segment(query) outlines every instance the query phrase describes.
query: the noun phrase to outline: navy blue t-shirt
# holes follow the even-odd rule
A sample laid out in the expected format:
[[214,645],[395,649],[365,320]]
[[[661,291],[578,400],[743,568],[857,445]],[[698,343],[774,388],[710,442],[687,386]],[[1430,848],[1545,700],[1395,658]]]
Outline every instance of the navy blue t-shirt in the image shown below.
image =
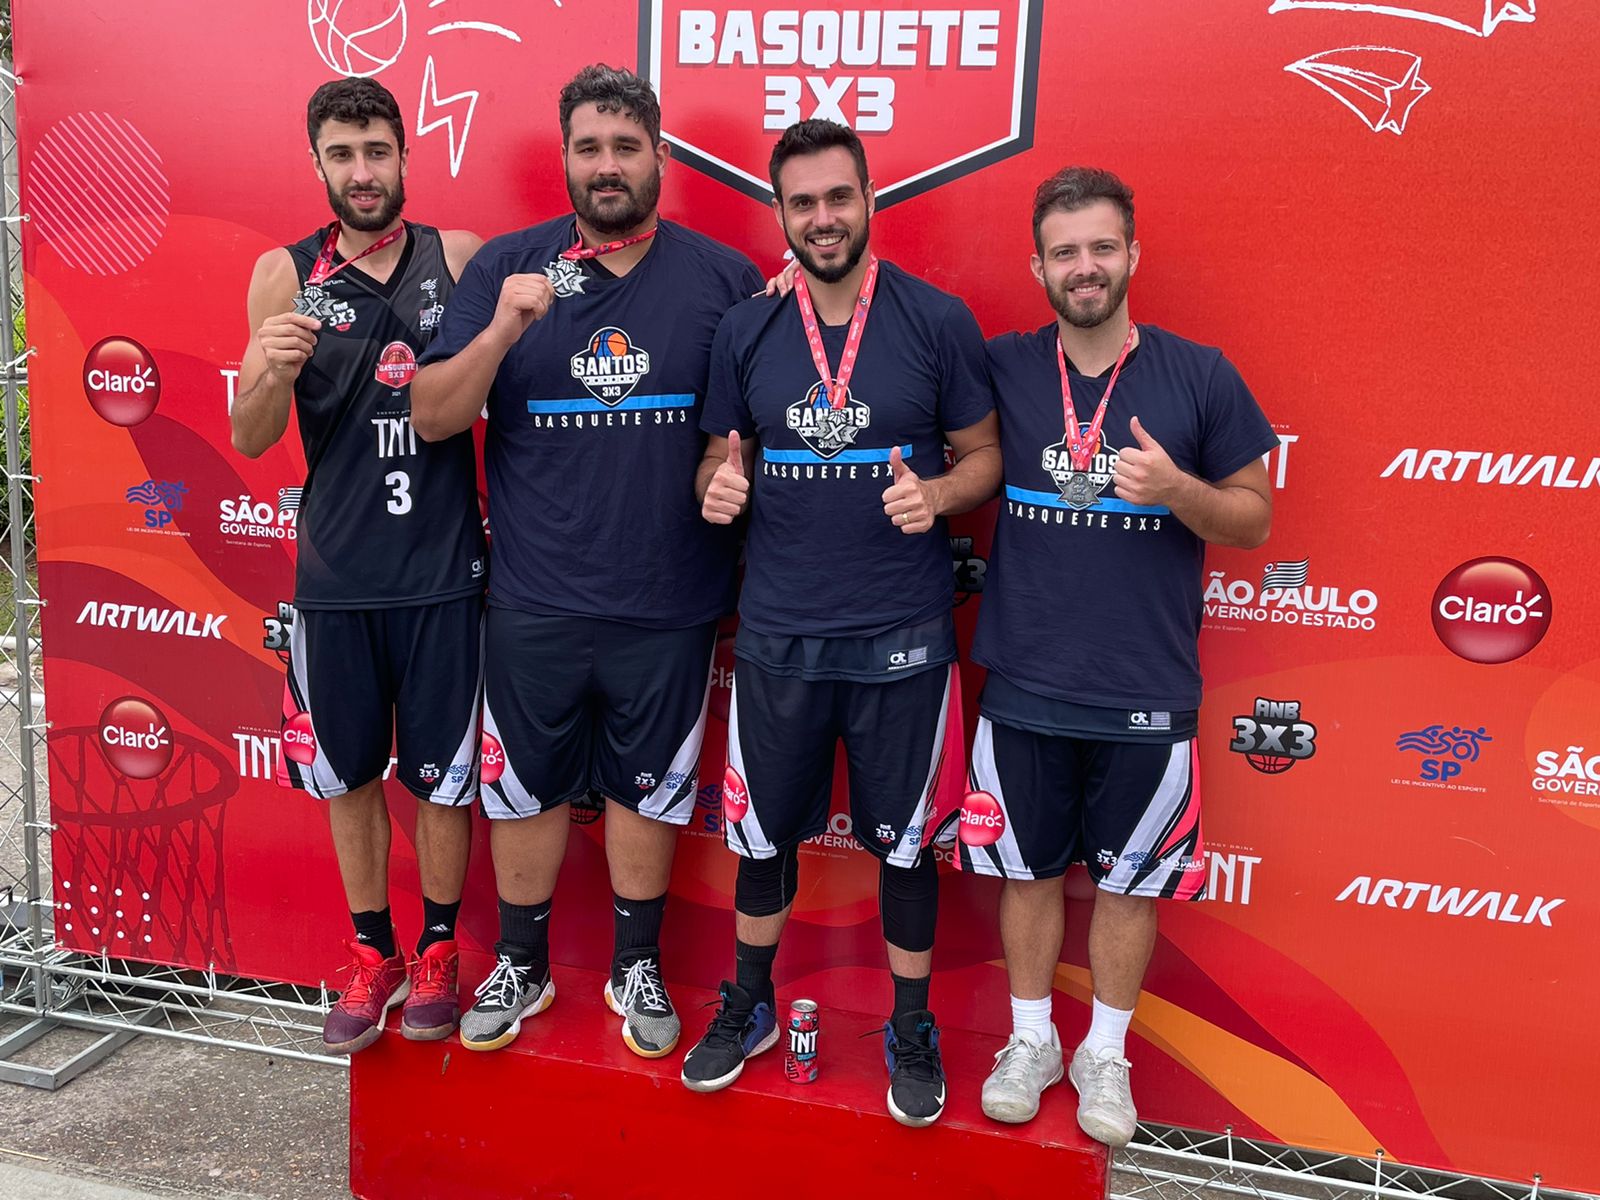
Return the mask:
[[[779,637],[869,638],[947,612],[953,602],[953,572],[944,520],[921,535],[905,536],[883,511],[882,492],[892,484],[890,450],[898,446],[907,465],[922,478],[944,473],[944,431],[964,429],[986,418],[994,408],[979,326],[963,301],[883,261],[844,408],[834,409],[818,395],[820,383],[794,297],[750,299],[731,310],[717,332],[702,429],[724,437],[730,430],[759,438],[740,611],[743,625],[755,633]],[[830,369],[840,365],[848,325],[821,327]]]
[[[1141,324],[1139,348],[1125,365],[1104,420],[1101,442],[1089,471],[1095,495],[1086,508],[1068,506],[1058,456],[1064,436],[1055,322],[1031,333],[1007,333],[988,341],[988,357],[999,405],[1005,479],[973,652],[974,659],[1018,687],[1046,698],[1100,707],[1178,712],[1198,708],[1202,694],[1197,645],[1202,613],[1204,542],[1165,508],[1136,506],[1116,498],[1110,476],[1121,449],[1136,445],[1128,424],[1134,415],[1181,469],[1211,483],[1225,478],[1277,447],[1277,438],[1237,371],[1219,352],[1152,326]],[[1085,428],[1105,391],[1109,376],[1089,378],[1069,370],[1075,410]]]
[[718,617],[730,607],[735,546],[730,530],[703,522],[693,483],[705,444],[699,421],[713,337],[727,309],[764,286],[751,260],[712,239],[662,219],[644,257],[620,279],[599,264],[573,268],[558,258],[576,240],[575,219],[568,216],[492,239],[468,263],[423,364],[457,355],[489,324],[506,276],[519,273],[566,272],[568,278],[550,309],[506,354],[490,394],[484,455],[492,530],[489,603],[536,613],[597,617],[657,628],[685,627]]

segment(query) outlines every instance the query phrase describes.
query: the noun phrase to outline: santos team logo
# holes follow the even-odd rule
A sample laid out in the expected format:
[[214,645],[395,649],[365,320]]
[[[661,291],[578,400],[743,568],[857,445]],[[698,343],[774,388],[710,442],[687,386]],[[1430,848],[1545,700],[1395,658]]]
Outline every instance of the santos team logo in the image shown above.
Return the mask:
[[808,391],[803,399],[790,406],[785,414],[788,427],[798,433],[810,449],[824,459],[831,459],[853,444],[858,433],[870,425],[870,407],[854,398],[847,387],[842,397],[819,380]]
[[1032,147],[1043,0],[1009,0],[921,9],[865,0],[862,4],[790,6],[759,0],[641,0],[639,62],[655,86],[668,121],[662,134],[675,148],[674,158],[763,202],[771,199],[767,162],[774,136],[797,120],[817,118],[848,124],[869,141],[880,210]]
[[[1103,490],[1110,484],[1120,453],[1108,446],[1102,436],[1096,446],[1087,471],[1079,472],[1074,469],[1070,449],[1065,439],[1044,449],[1041,458],[1041,465],[1060,491],[1063,501],[1072,509],[1086,509],[1097,503]],[[1089,425],[1080,423],[1080,437],[1087,437]]]
[[624,401],[650,369],[650,356],[648,352],[634,345],[626,332],[614,326],[606,326],[594,332],[585,348],[571,357],[571,374],[601,403],[613,407]]

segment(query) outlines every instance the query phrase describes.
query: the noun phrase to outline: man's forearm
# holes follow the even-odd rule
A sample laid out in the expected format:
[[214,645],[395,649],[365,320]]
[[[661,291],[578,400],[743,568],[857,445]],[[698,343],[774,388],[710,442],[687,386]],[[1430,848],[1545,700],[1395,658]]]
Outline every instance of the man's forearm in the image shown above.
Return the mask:
[[935,512],[941,516],[965,513],[984,503],[996,494],[1003,471],[1001,452],[998,444],[975,448],[959,459],[949,472],[928,481],[934,490]]
[[423,367],[411,383],[411,423],[416,433],[426,441],[442,440],[470,428],[482,410],[501,364],[511,345],[492,329],[485,329],[458,354],[446,360]]
[[1264,543],[1270,529],[1271,505],[1253,490],[1243,487],[1219,488],[1193,476],[1186,476],[1167,505],[1174,515],[1197,536],[1209,544],[1252,549]]
[[237,451],[249,458],[257,458],[281,438],[287,427],[289,411],[293,398],[294,382],[269,370],[263,372],[254,384],[236,397],[230,415],[232,443]]
[[695,479],[695,493],[697,503],[703,504],[708,490],[719,466],[725,460],[708,454],[702,460],[697,469]]

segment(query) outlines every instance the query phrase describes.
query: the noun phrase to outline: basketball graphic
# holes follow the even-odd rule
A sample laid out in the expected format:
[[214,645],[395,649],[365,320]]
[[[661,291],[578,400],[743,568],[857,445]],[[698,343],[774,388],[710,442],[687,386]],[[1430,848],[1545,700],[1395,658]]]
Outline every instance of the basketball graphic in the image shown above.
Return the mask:
[[407,17],[404,0],[308,0],[308,27],[316,52],[326,66],[340,75],[357,78],[374,76],[395,63],[404,49],[407,32]]
[[590,344],[591,353],[598,358],[619,357],[628,353],[631,348],[626,334],[617,328],[606,328],[596,332]]
[[1278,774],[1287,771],[1294,763],[1294,759],[1284,756],[1261,754],[1246,754],[1246,758],[1249,765],[1257,771],[1267,774]]
[[417,371],[417,360],[411,347],[403,341],[392,341],[383,348],[374,375],[376,381],[395,389],[403,388],[411,382]]

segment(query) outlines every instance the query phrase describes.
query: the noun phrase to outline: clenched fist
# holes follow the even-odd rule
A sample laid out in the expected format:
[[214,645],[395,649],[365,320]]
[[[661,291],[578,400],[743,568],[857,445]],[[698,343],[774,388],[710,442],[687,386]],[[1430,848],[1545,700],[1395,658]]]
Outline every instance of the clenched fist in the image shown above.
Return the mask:
[[545,315],[554,299],[554,293],[548,277],[541,273],[510,274],[504,281],[490,324],[513,342],[521,337],[531,325]]
[[291,383],[295,380],[317,344],[316,332],[321,328],[321,321],[293,310],[266,319],[255,335],[265,357],[268,372]]

